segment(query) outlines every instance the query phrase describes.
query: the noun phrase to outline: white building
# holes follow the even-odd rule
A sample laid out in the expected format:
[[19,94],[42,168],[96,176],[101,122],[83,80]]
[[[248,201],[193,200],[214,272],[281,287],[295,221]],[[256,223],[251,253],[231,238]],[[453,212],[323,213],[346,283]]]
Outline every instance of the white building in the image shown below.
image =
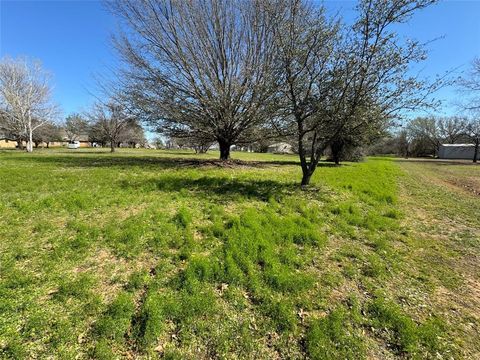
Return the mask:
[[276,143],[268,146],[267,152],[272,153],[287,154],[291,154],[293,153],[293,149],[292,145],[289,144],[284,142],[279,142],[281,143]]

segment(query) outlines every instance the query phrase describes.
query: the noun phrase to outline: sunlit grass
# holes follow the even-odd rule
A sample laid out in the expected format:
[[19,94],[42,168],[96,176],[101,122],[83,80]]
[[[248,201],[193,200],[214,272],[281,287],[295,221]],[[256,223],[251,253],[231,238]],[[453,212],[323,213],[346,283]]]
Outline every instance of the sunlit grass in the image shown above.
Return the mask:
[[[409,205],[400,197],[407,176],[392,159],[376,159],[335,167],[323,162],[313,177],[311,189],[304,191],[298,186],[301,173],[295,156],[267,154],[233,153],[233,158],[243,162],[217,163],[215,153],[197,155],[183,151],[124,150],[114,154],[95,150],[70,151],[61,149],[26,154],[14,151],[0,152],[0,238],[0,313],[0,350],[6,358],[46,357],[55,354],[55,358],[116,358],[120,357],[215,358],[281,358],[354,359],[384,354],[402,357],[432,357],[438,354],[458,354],[458,340],[445,335],[455,330],[455,324],[436,309],[413,309],[402,302],[407,291],[420,292],[427,297],[440,281],[454,288],[462,285],[454,271],[449,280],[436,256],[450,259],[447,250],[435,250],[415,239],[414,230],[405,225]],[[411,249],[425,248],[420,266]],[[423,266],[431,266],[430,275],[422,274]]]

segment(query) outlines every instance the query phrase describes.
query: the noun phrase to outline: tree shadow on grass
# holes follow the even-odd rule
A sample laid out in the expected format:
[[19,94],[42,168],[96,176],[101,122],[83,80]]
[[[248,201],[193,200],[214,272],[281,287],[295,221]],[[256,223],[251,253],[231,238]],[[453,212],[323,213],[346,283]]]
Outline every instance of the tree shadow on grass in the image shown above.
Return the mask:
[[198,178],[185,178],[180,176],[166,175],[158,178],[142,180],[134,180],[124,179],[120,181],[120,187],[124,189],[128,189],[136,191],[155,191],[175,193],[184,192],[184,196],[195,196],[203,199],[223,201],[246,199],[254,199],[262,201],[268,201],[272,198],[278,200],[289,194],[300,191],[300,185],[294,182],[284,183],[272,180],[244,179],[234,179],[226,177],[210,176],[206,176]]
[[[67,155],[63,155],[50,154],[47,156],[26,156],[16,157],[14,161],[23,162],[58,165],[64,167],[75,167],[90,168],[113,167],[123,168],[139,166],[149,168],[165,169],[189,167],[196,168],[206,167],[229,168],[263,168],[273,166],[300,166],[299,162],[290,160],[256,161],[249,161],[234,159],[228,161],[224,161],[217,159],[172,157],[138,156],[122,156],[105,153],[101,154],[92,152]],[[324,162],[320,162],[317,167],[335,167],[335,164]]]

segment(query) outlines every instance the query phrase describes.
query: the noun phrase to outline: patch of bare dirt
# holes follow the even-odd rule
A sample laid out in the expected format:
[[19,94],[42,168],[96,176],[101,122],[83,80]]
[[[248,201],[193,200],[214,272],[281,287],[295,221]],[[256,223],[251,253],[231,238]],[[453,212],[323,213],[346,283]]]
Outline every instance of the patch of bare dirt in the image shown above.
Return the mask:
[[448,184],[452,185],[458,189],[465,191],[477,196],[480,196],[480,184],[475,181],[471,180],[467,178],[450,178],[444,181],[447,185]]

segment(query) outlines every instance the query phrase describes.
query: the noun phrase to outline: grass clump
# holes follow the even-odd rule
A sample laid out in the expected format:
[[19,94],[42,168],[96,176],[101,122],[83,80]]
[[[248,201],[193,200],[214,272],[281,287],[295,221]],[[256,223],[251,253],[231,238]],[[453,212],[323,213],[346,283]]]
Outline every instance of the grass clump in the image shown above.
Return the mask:
[[61,280],[58,290],[54,295],[58,300],[64,301],[69,298],[73,298],[79,300],[86,300],[90,298],[94,295],[93,291],[93,287],[97,284],[94,276],[87,273],[78,275],[74,280],[67,278]]
[[167,298],[157,293],[153,293],[148,295],[143,304],[138,318],[136,321],[135,335],[136,341],[140,348],[144,350],[154,345],[157,339],[160,335],[163,329],[164,321],[165,321],[164,308]]
[[[423,324],[419,325],[408,316],[396,303],[389,301],[382,297],[378,297],[369,304],[368,309],[370,319],[373,327],[384,334],[387,340],[390,344],[398,353],[412,356],[421,354],[423,352],[425,356],[433,356],[441,347],[441,339],[444,335],[445,327],[442,321],[434,318],[427,321]],[[387,331],[381,330],[386,329]]]
[[100,360],[111,360],[116,359],[116,356],[111,346],[107,340],[103,338],[101,338],[97,343],[93,351],[93,358]]
[[188,209],[184,207],[181,207],[178,211],[174,218],[174,222],[180,226],[184,228],[186,228],[190,226],[193,218],[192,215]]
[[309,358],[318,360],[323,359],[362,359],[366,358],[366,349],[365,345],[353,324],[352,315],[343,307],[338,307],[331,312],[325,317],[321,319],[313,320],[308,329],[306,336],[306,348]]
[[273,299],[269,298],[262,301],[262,303],[260,307],[263,314],[269,317],[274,327],[278,332],[283,333],[289,333],[295,331],[297,327],[297,318],[295,312],[295,308],[288,299],[283,298]]
[[96,332],[101,338],[111,340],[115,342],[122,342],[130,326],[135,309],[132,296],[131,294],[125,292],[121,292],[109,306],[104,314],[96,324],[95,328]]

